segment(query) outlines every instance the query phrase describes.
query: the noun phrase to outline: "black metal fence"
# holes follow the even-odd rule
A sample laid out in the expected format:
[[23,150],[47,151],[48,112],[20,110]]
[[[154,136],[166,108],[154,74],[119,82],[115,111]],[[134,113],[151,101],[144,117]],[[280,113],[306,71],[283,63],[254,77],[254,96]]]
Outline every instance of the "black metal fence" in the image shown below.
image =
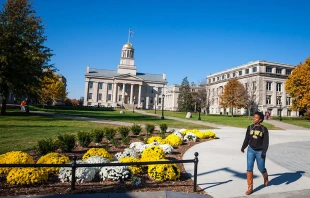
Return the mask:
[[78,164],[76,163],[77,157],[73,155],[73,159],[71,164],[0,164],[0,167],[29,167],[70,167],[72,168],[71,189],[71,190],[75,190],[76,177],[75,179],[76,168],[81,167],[95,167],[116,166],[128,166],[137,165],[135,166],[143,165],[164,164],[185,163],[194,163],[194,182],[193,191],[196,192],[197,190],[197,180],[198,158],[198,152],[194,152],[194,159],[186,160],[178,160],[162,161],[158,161],[138,162],[118,163],[110,163],[90,164]]

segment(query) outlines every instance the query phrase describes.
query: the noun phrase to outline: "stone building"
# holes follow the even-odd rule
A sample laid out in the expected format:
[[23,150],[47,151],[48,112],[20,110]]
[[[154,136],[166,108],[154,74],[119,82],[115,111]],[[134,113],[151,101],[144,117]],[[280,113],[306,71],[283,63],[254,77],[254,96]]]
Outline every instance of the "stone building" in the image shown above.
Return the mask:
[[150,74],[138,72],[135,64],[134,63],[134,56],[135,50],[132,44],[128,42],[122,48],[121,53],[120,64],[118,65],[117,70],[110,70],[90,68],[88,65],[86,68],[85,79],[84,102],[84,106],[93,106],[116,107],[121,107],[130,108],[134,105],[135,108],[151,109],[155,108],[155,104],[158,103],[158,108],[161,108],[163,91],[165,86],[167,85],[166,74]]
[[[231,113],[232,109],[228,108],[224,110],[220,105],[220,100],[219,96],[223,93],[223,89],[227,82],[232,78],[237,78],[246,88],[249,94],[253,99],[254,103],[253,108],[264,113],[267,111],[271,112],[271,116],[279,116],[280,114],[283,116],[298,116],[298,112],[292,111],[291,108],[292,100],[289,94],[285,90],[285,80],[295,67],[292,65],[284,64],[258,60],[260,61],[255,61],[230,69],[207,76],[207,91],[210,95],[210,101],[211,105],[208,111],[212,114],[218,114],[226,112]],[[240,109],[234,109],[234,114],[246,114],[247,110],[242,108]]]

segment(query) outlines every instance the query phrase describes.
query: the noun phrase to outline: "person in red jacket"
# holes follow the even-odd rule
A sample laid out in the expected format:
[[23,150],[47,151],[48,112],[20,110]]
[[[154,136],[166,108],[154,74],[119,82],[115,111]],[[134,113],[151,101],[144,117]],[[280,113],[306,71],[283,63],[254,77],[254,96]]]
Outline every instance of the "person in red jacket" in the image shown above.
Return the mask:
[[26,102],[24,100],[21,102],[21,111],[27,111],[25,110]]
[[255,123],[249,126],[248,126],[243,144],[241,148],[241,152],[244,153],[245,148],[248,147],[247,152],[247,171],[246,175],[247,175],[248,190],[246,191],[246,195],[250,195],[252,193],[253,189],[253,169],[255,160],[256,160],[258,169],[262,173],[264,180],[264,185],[267,186],[269,181],[268,180],[268,175],[267,171],[265,167],[266,154],[268,149],[269,143],[269,133],[267,128],[260,124],[264,121],[264,117],[263,113],[259,112],[255,112],[253,118],[253,122]]

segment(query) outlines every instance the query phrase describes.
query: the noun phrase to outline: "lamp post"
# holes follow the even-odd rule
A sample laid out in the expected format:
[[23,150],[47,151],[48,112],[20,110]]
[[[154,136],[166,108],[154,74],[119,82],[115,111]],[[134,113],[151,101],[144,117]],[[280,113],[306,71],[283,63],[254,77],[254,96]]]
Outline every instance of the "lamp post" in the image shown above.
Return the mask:
[[279,107],[280,113],[280,121],[282,121],[282,102],[280,102],[280,109]]
[[134,110],[135,100],[135,95],[133,98],[133,112],[134,114]]
[[198,101],[198,105],[199,105],[198,109],[197,109],[199,114],[198,119],[199,120],[201,120],[201,115],[200,117],[201,109],[201,100],[199,97]]
[[155,115],[156,113],[156,108],[157,102],[156,97],[154,102],[156,103],[154,103],[155,109]]
[[163,93],[162,98],[162,114],[161,118],[163,121],[164,117],[164,99],[165,95]]

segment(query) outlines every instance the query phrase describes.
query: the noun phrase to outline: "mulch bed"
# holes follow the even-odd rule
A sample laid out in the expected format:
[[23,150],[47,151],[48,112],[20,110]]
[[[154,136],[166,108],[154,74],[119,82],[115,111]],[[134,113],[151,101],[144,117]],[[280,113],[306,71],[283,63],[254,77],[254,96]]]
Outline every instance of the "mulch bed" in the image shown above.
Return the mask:
[[[138,186],[133,185],[133,181],[126,181],[122,183],[111,181],[100,181],[98,176],[95,182],[81,183],[76,183],[76,190],[71,191],[71,183],[61,183],[56,175],[52,175],[46,183],[40,185],[20,186],[10,185],[6,183],[6,179],[4,175],[0,175],[0,196],[32,195],[55,194],[64,194],[99,193],[111,193],[134,192],[166,191],[173,191],[178,192],[193,193],[193,181],[185,171],[183,164],[178,164],[181,170],[181,177],[176,181],[157,182],[147,176],[147,174],[139,175],[141,179],[141,184]],[[104,139],[102,143],[98,144],[91,143],[87,149],[79,146],[76,147],[72,153],[63,153],[69,157],[77,156],[79,160],[87,150],[92,147],[102,147],[108,144],[110,147],[108,151],[113,155],[124,150],[129,146],[121,145],[117,147],[113,146]],[[208,139],[197,139],[197,142],[190,142],[174,148],[174,152],[171,154],[166,154],[166,158],[170,160],[181,160],[184,153],[193,146],[202,142],[209,141]],[[26,151],[34,157],[35,162],[40,156],[36,150]],[[201,188],[197,187],[197,194],[207,194]],[[131,136],[131,142],[141,141],[135,136]],[[154,131],[153,136],[158,135],[158,131]],[[116,139],[121,139],[118,135]],[[145,136],[145,133],[140,133],[144,136]],[[169,133],[165,134],[169,136]]]

